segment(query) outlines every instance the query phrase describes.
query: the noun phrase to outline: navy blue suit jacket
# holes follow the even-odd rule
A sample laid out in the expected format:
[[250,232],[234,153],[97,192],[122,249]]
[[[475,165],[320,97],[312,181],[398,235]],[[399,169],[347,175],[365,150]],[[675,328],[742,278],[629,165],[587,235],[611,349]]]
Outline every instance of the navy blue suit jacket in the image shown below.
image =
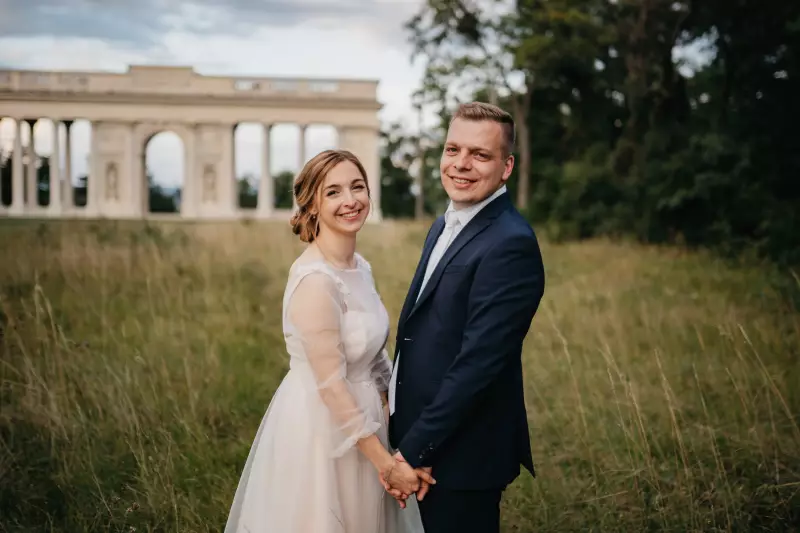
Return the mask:
[[439,216],[430,229],[398,323],[395,354],[400,353],[395,394],[395,411],[390,420],[390,442],[413,467],[432,466],[437,485],[455,489],[492,489],[505,487],[519,475],[521,463],[534,475],[523,389],[521,354],[522,344],[544,291],[544,271],[538,241],[532,228],[513,206],[506,192],[489,203],[465,226],[451,244],[433,272],[422,294],[417,298],[429,257],[444,226],[444,218]]

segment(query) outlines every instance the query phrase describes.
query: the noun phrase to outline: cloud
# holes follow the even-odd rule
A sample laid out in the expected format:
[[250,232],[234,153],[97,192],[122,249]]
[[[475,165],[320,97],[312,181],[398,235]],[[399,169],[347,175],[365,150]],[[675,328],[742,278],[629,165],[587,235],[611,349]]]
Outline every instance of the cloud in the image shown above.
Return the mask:
[[6,2],[0,22],[0,34],[9,37],[42,37],[99,39],[107,41],[141,45],[156,41],[160,32],[166,29],[152,14],[158,12],[151,9],[159,2],[155,0],[141,0],[134,2],[124,2],[117,0],[103,2],[87,0],[75,0],[68,2],[60,0],[15,1],[11,0]]
[[33,2],[7,0],[0,3],[3,7],[3,16],[0,20],[0,34],[9,37],[62,37],[95,39],[144,47],[158,44],[163,33],[173,30],[191,32],[200,35],[231,35],[245,38],[258,29],[267,28],[278,30],[320,28],[369,28],[389,46],[395,46],[405,40],[402,22],[409,19],[420,5],[420,0],[195,0],[190,2],[175,0],[73,0],[67,3],[62,0],[39,0]]
[[[0,67],[48,70],[102,70],[124,72],[130,64],[190,65],[202,74],[240,76],[281,76],[379,79],[378,99],[385,105],[379,116],[384,123],[401,119],[413,125],[409,96],[421,81],[421,67],[410,63],[411,49],[402,26],[423,0],[196,0],[190,3],[171,0],[72,0],[66,10],[63,0],[39,0],[35,2],[0,0],[4,15],[0,22]],[[272,141],[272,170],[297,169],[297,128],[276,127]],[[244,129],[237,137],[237,174],[260,174],[259,148],[264,144],[258,129]],[[154,174],[158,182],[174,184],[180,174],[173,148],[159,136],[148,150],[155,164]],[[89,142],[88,130],[78,129],[73,140],[73,175],[84,174]],[[307,145],[310,155],[333,144],[335,137],[329,130],[312,128],[308,132]],[[37,145],[47,152],[52,144],[49,125],[39,125],[36,131]],[[0,127],[0,141],[7,145],[14,129],[7,120]]]
[[0,67],[10,69],[55,70],[81,70],[124,71],[129,64],[137,64],[149,61],[151,56],[148,51],[95,38],[83,37],[63,37],[49,36],[27,37],[0,37]]

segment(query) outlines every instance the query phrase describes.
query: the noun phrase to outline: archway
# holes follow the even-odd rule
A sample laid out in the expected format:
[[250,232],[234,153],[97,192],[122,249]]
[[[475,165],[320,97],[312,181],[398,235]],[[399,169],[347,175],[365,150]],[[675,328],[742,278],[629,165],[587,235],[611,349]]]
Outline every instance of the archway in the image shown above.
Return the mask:
[[236,125],[234,132],[234,172],[237,188],[237,206],[241,209],[247,209],[251,210],[256,209],[261,176],[264,162],[264,153],[267,148],[265,141],[265,126],[259,123],[251,122],[243,122]]
[[13,184],[12,177],[13,155],[13,147],[15,142],[16,132],[16,121],[11,118],[6,118],[0,117],[0,205],[4,208],[10,208],[12,201],[12,192]]
[[[62,156],[64,160],[63,166],[66,178],[70,179],[71,185],[72,205],[76,208],[85,209],[87,205],[88,189],[93,186],[89,182],[89,174],[92,139],[92,123],[85,119],[77,119],[68,126],[62,129]],[[66,139],[69,134],[69,141]]]
[[181,213],[181,200],[185,182],[185,149],[184,144],[179,135],[171,131],[162,131],[151,136],[146,140],[144,152],[144,185],[147,192],[144,199],[147,213]]

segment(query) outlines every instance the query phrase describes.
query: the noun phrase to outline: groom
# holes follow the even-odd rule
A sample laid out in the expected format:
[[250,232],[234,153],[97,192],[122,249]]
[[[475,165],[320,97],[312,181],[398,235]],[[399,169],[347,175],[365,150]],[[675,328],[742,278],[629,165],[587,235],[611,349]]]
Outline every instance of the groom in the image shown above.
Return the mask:
[[451,201],[449,208],[431,227],[399,319],[394,367],[390,389],[390,443],[398,451],[395,458],[417,469],[431,470],[436,483],[418,504],[426,533],[491,533],[499,531],[501,492],[520,474],[520,463],[534,475],[524,398],[521,347],[544,291],[544,271],[537,239],[531,227],[513,206],[505,186],[514,165],[515,127],[511,116],[496,106],[475,102],[460,106],[450,124],[440,164],[441,182]]

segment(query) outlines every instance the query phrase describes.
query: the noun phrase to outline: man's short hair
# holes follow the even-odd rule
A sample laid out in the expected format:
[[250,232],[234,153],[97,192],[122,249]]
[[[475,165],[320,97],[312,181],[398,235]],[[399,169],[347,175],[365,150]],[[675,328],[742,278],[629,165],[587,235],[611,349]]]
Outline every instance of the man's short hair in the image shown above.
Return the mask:
[[460,104],[452,118],[450,123],[457,118],[473,121],[480,121],[487,120],[499,123],[502,127],[504,133],[505,141],[506,156],[512,153],[515,146],[515,124],[512,116],[507,112],[495,105],[482,102],[469,102],[471,103]]

